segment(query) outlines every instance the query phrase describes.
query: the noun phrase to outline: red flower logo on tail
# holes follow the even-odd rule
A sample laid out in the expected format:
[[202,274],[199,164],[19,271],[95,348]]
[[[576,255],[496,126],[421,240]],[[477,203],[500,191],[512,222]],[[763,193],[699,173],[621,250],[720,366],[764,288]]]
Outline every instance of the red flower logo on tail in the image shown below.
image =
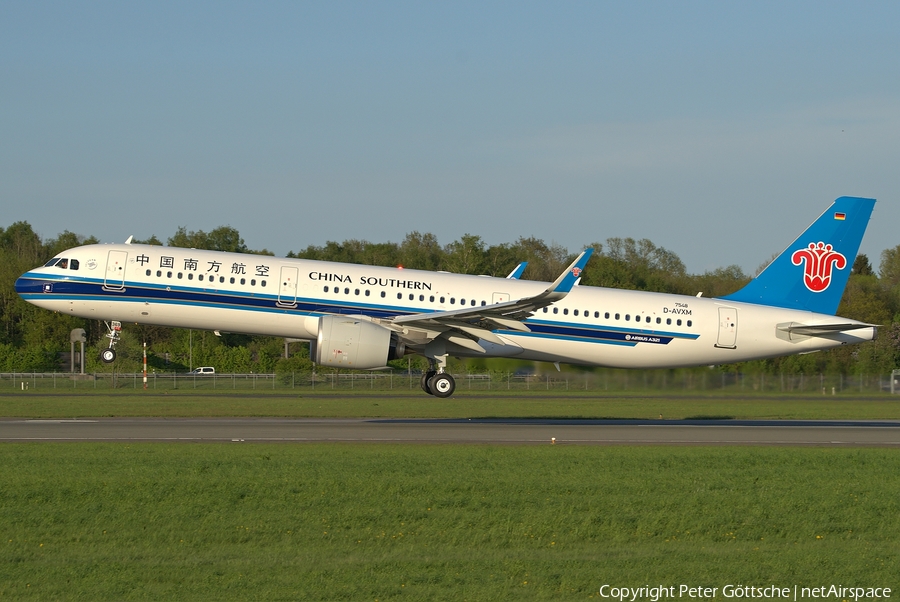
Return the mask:
[[791,258],[794,265],[804,264],[804,283],[809,290],[818,293],[824,291],[830,286],[833,267],[840,270],[846,268],[847,262],[845,255],[833,250],[833,245],[819,242],[809,244],[808,248],[795,251]]

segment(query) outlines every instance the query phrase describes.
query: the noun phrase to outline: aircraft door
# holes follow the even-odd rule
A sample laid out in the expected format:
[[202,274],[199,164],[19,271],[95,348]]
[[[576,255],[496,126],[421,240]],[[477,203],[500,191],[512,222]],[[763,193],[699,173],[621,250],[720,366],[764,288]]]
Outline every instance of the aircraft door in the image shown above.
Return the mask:
[[110,290],[124,290],[125,276],[125,268],[127,256],[127,251],[109,250],[103,288]]
[[280,272],[279,292],[278,296],[277,305],[284,307],[296,307],[297,303],[297,296],[299,269],[293,266],[282,266]]
[[496,304],[506,302],[510,300],[510,295],[507,293],[502,293],[494,292],[492,298],[492,304]]
[[726,348],[736,348],[737,319],[737,312],[736,308],[726,307],[718,307],[719,326],[718,331],[717,347]]

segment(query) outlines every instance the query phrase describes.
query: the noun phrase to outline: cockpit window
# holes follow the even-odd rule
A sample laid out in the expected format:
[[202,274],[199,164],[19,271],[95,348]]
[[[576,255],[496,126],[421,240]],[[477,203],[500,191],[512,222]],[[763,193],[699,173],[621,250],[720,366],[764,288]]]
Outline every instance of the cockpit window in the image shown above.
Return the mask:
[[44,267],[50,267],[54,266],[60,269],[65,269],[78,270],[80,266],[80,262],[76,259],[60,258],[54,258],[46,263]]

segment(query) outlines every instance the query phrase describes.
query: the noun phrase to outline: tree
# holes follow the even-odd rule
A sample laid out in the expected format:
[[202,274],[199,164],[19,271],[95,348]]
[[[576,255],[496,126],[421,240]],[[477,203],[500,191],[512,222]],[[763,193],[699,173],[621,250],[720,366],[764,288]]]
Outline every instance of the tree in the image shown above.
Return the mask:
[[448,244],[445,248],[444,268],[448,271],[461,274],[483,274],[485,264],[485,244],[480,236],[465,234],[460,240]]
[[664,248],[657,246],[647,239],[636,240],[632,238],[608,238],[606,244],[606,251],[598,254],[597,259],[591,258],[594,266],[588,268],[585,283],[599,286],[650,291],[691,294],[687,287],[685,266],[676,254]]
[[440,269],[443,257],[443,252],[435,235],[428,233],[422,234],[416,230],[407,234],[404,240],[399,247],[399,264],[408,269],[435,270]]
[[231,252],[245,253],[249,251],[243,239],[237,230],[229,226],[221,226],[207,233],[201,230],[188,232],[182,225],[166,243],[170,246]]
[[881,261],[879,269],[879,273],[881,284],[887,292],[894,321],[900,322],[900,245],[893,248],[884,250],[881,255]]
[[574,256],[570,254],[567,249],[555,243],[548,245],[543,240],[533,237],[520,237],[510,248],[512,257],[516,258],[516,263],[527,260],[528,264],[523,277],[527,279],[549,282],[554,281],[565,268],[574,260]]
[[868,258],[865,254],[860,253],[857,256],[851,269],[851,273],[863,276],[869,276],[874,275],[874,271]]

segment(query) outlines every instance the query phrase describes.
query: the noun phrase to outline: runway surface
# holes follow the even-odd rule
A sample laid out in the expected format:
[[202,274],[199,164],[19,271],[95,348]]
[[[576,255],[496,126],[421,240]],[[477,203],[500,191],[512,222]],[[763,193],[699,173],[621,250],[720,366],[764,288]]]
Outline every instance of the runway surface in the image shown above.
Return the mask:
[[328,442],[450,444],[520,444],[607,445],[632,444],[707,445],[900,446],[900,421],[782,421],[698,420],[694,421],[503,419],[297,419],[263,418],[203,419],[106,418],[102,419],[51,420],[0,419],[0,441],[87,442],[91,441],[142,442],[279,442],[287,443]]

